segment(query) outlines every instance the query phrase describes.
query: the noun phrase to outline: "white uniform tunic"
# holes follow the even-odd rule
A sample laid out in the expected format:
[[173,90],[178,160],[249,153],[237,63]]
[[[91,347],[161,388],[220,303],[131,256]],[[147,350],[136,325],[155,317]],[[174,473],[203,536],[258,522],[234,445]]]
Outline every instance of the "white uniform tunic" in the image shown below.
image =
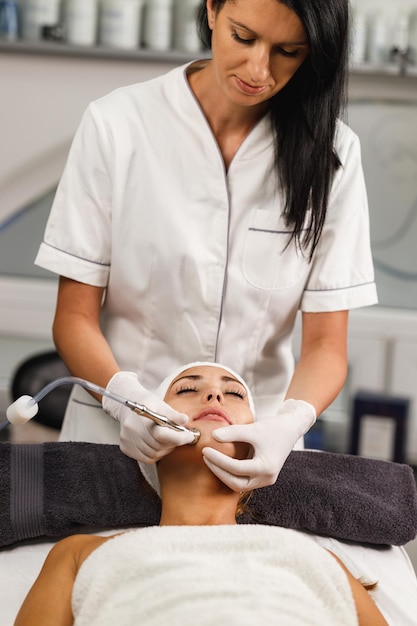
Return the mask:
[[[377,303],[369,238],[368,208],[357,136],[347,127],[339,122],[335,146],[342,165],[335,177],[321,241],[310,264],[289,240],[274,170],[274,146],[269,116],[262,119],[239,148],[227,172],[216,140],[189,86],[186,67],[181,67],[153,80],[120,89],[90,104],[76,133],[36,263],[70,279],[106,288],[103,329],[120,368],[136,372],[143,385],[151,390],[178,365],[195,360],[219,361],[239,372],[251,388],[259,416],[273,414],[286,391],[294,369],[290,338],[297,310],[316,312],[342,310]],[[90,404],[92,399],[81,391],[76,393]]]

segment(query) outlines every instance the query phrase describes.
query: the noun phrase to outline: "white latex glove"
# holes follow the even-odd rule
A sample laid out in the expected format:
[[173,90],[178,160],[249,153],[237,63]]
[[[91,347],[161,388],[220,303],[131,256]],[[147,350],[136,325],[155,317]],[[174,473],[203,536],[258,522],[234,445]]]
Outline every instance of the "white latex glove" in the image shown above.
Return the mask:
[[[191,443],[194,438],[192,433],[181,432],[165,427],[159,426],[151,420],[134,412],[126,406],[103,395],[102,404],[104,411],[120,422],[120,449],[126,455],[140,462],[147,464],[154,463],[174,449],[175,447]],[[140,383],[136,373],[122,371],[115,374],[108,383],[106,389],[135,402],[142,404],[154,411],[163,415],[180,425],[185,425],[189,420],[188,416],[173,409],[156,395],[144,388]]]
[[314,406],[305,401],[288,399],[281,406],[276,416],[261,419],[250,424],[228,426],[214,430],[212,434],[215,439],[221,442],[245,442],[251,444],[253,451],[253,455],[250,459],[240,460],[234,459],[212,448],[208,447],[203,449],[203,458],[207,465],[216,476],[236,493],[274,484],[283,465],[298,439],[313,425],[316,419],[316,412]]

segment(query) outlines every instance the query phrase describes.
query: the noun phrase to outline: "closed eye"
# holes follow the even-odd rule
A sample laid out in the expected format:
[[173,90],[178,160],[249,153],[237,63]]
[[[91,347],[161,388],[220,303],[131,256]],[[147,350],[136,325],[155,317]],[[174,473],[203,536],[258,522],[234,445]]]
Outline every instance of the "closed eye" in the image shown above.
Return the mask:
[[231,395],[241,398],[239,399],[244,399],[246,396],[246,394],[242,391],[235,390],[225,391],[225,395]]
[[294,50],[290,51],[291,50],[286,50],[285,48],[278,46],[276,49],[278,54],[280,54],[283,56],[290,58],[295,58],[297,57],[299,53],[299,49]]
[[244,45],[250,45],[256,40],[253,38],[244,38],[240,37],[236,31],[233,31],[232,34],[233,39],[239,43],[243,44]]
[[179,387],[181,388],[177,389],[176,394],[178,395],[186,393],[195,392],[197,391],[197,388],[188,386],[186,387]]

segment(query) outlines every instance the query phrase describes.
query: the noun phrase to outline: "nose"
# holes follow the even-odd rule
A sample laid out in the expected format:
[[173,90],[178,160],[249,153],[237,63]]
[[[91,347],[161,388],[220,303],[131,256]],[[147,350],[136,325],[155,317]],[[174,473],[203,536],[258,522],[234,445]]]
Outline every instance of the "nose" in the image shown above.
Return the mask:
[[265,47],[259,44],[254,46],[250,51],[250,55],[248,61],[248,69],[250,77],[253,82],[262,84],[265,83],[270,75],[270,59],[269,50]]
[[206,396],[206,400],[209,402],[216,402],[221,403],[223,398],[223,397],[222,393],[218,390],[212,390],[208,392]]

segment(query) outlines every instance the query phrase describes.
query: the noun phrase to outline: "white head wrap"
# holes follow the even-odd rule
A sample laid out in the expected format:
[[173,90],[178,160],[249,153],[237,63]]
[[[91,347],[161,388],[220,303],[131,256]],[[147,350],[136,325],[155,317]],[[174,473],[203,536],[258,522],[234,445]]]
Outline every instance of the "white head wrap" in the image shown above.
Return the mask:
[[[234,371],[230,368],[221,364],[214,362],[205,362],[196,361],[187,364],[179,368],[164,379],[154,393],[163,400],[169,388],[173,381],[183,372],[191,368],[198,367],[204,367],[208,366],[213,367],[220,368],[230,373],[232,377],[241,383],[244,387],[247,395],[249,406],[255,420],[255,408],[253,398],[250,390],[245,381]],[[156,463],[150,464],[146,464],[139,462],[138,465],[143,475],[149,484],[156,492],[160,496],[161,496],[159,479],[158,476]]]

